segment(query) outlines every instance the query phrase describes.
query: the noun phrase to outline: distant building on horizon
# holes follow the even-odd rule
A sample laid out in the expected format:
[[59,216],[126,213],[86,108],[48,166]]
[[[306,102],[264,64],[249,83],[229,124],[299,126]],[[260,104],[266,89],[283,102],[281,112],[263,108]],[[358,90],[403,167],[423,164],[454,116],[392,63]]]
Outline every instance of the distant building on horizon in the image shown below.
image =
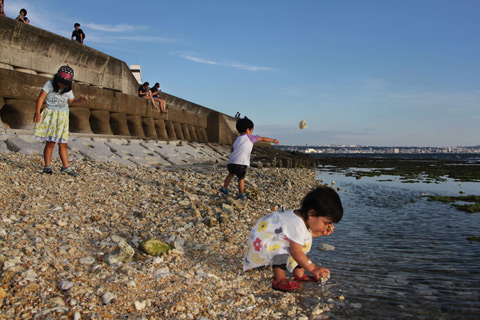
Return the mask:
[[142,84],[142,80],[141,67],[140,65],[130,65],[130,69],[135,78],[139,84]]

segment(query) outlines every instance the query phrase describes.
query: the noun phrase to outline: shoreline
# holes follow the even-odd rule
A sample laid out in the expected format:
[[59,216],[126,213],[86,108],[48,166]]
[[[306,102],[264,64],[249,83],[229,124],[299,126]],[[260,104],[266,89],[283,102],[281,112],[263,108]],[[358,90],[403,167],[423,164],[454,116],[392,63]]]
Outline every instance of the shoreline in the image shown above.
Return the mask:
[[[224,164],[202,164],[192,167],[145,167],[133,168],[116,162],[97,162],[87,159],[73,159],[72,166],[81,175],[75,178],[61,175],[57,172],[52,175],[40,174],[43,163],[41,155],[0,154],[2,225],[0,229],[0,262],[3,271],[0,279],[1,319],[52,316],[61,318],[148,319],[166,319],[179,318],[192,319],[303,318],[320,315],[326,311],[324,297],[304,303],[302,293],[281,293],[271,289],[271,271],[267,269],[243,273],[241,269],[245,243],[251,228],[259,218],[283,205],[287,208],[296,208],[309,189],[320,184],[313,169],[251,168],[247,174],[246,189],[250,196],[246,202],[221,195],[218,191],[227,172]],[[157,239],[176,245],[176,249],[161,257],[147,256],[138,249],[138,244],[145,239]],[[105,263],[105,257],[112,255],[123,240],[135,251],[132,261],[113,264]],[[235,180],[230,191],[236,195]],[[68,289],[62,287],[65,282],[73,286]]]

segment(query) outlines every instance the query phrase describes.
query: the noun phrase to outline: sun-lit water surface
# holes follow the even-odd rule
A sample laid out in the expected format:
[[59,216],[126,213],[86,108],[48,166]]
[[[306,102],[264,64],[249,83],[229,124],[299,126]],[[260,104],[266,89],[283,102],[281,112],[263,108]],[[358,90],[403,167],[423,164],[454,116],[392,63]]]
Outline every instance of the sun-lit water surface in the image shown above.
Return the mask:
[[[335,187],[341,187],[340,195],[344,206],[345,215],[332,236],[314,239],[314,249],[311,253],[312,259],[330,269],[332,276],[323,289],[317,285],[307,288],[308,292],[315,292],[325,300],[343,295],[344,301],[335,300],[329,313],[330,319],[480,319],[480,242],[469,242],[466,238],[470,236],[480,236],[480,213],[470,214],[453,208],[450,204],[429,201],[421,195],[440,195],[459,196],[461,190],[466,194],[480,195],[480,183],[465,183],[448,180],[439,184],[431,183],[401,183],[398,177],[364,177],[360,180],[337,173],[320,172],[317,178],[327,183],[335,182]],[[334,251],[320,251],[316,249],[321,242],[336,246]],[[311,299],[317,304],[319,299]]]

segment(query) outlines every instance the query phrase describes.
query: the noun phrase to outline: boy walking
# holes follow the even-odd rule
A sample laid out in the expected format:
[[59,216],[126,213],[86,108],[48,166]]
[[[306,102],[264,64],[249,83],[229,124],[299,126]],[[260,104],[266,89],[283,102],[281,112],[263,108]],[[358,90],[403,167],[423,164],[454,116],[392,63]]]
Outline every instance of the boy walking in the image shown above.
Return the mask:
[[278,144],[279,140],[264,137],[260,137],[257,135],[252,135],[254,127],[254,125],[252,121],[246,117],[237,120],[236,127],[237,130],[240,134],[233,143],[232,151],[227,168],[229,172],[225,180],[224,185],[220,190],[220,191],[228,196],[229,192],[228,187],[232,179],[237,175],[238,181],[238,188],[239,194],[235,199],[241,199],[246,197],[246,193],[244,191],[244,183],[247,170],[250,165],[250,155],[252,151],[254,143],[260,141],[271,142]]

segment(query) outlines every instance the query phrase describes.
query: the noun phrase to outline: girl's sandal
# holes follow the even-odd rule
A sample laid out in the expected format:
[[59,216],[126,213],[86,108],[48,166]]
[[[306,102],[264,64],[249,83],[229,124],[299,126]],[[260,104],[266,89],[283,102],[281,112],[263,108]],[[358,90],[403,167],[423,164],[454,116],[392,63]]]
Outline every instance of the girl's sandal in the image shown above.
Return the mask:
[[313,277],[305,273],[304,273],[302,277],[300,277],[295,275],[293,276],[295,280],[300,281],[312,281],[317,282],[317,280]]
[[297,282],[295,281],[290,281],[286,278],[284,278],[278,281],[272,280],[272,288],[279,291],[286,292],[294,291],[299,288],[297,287],[299,286]]

